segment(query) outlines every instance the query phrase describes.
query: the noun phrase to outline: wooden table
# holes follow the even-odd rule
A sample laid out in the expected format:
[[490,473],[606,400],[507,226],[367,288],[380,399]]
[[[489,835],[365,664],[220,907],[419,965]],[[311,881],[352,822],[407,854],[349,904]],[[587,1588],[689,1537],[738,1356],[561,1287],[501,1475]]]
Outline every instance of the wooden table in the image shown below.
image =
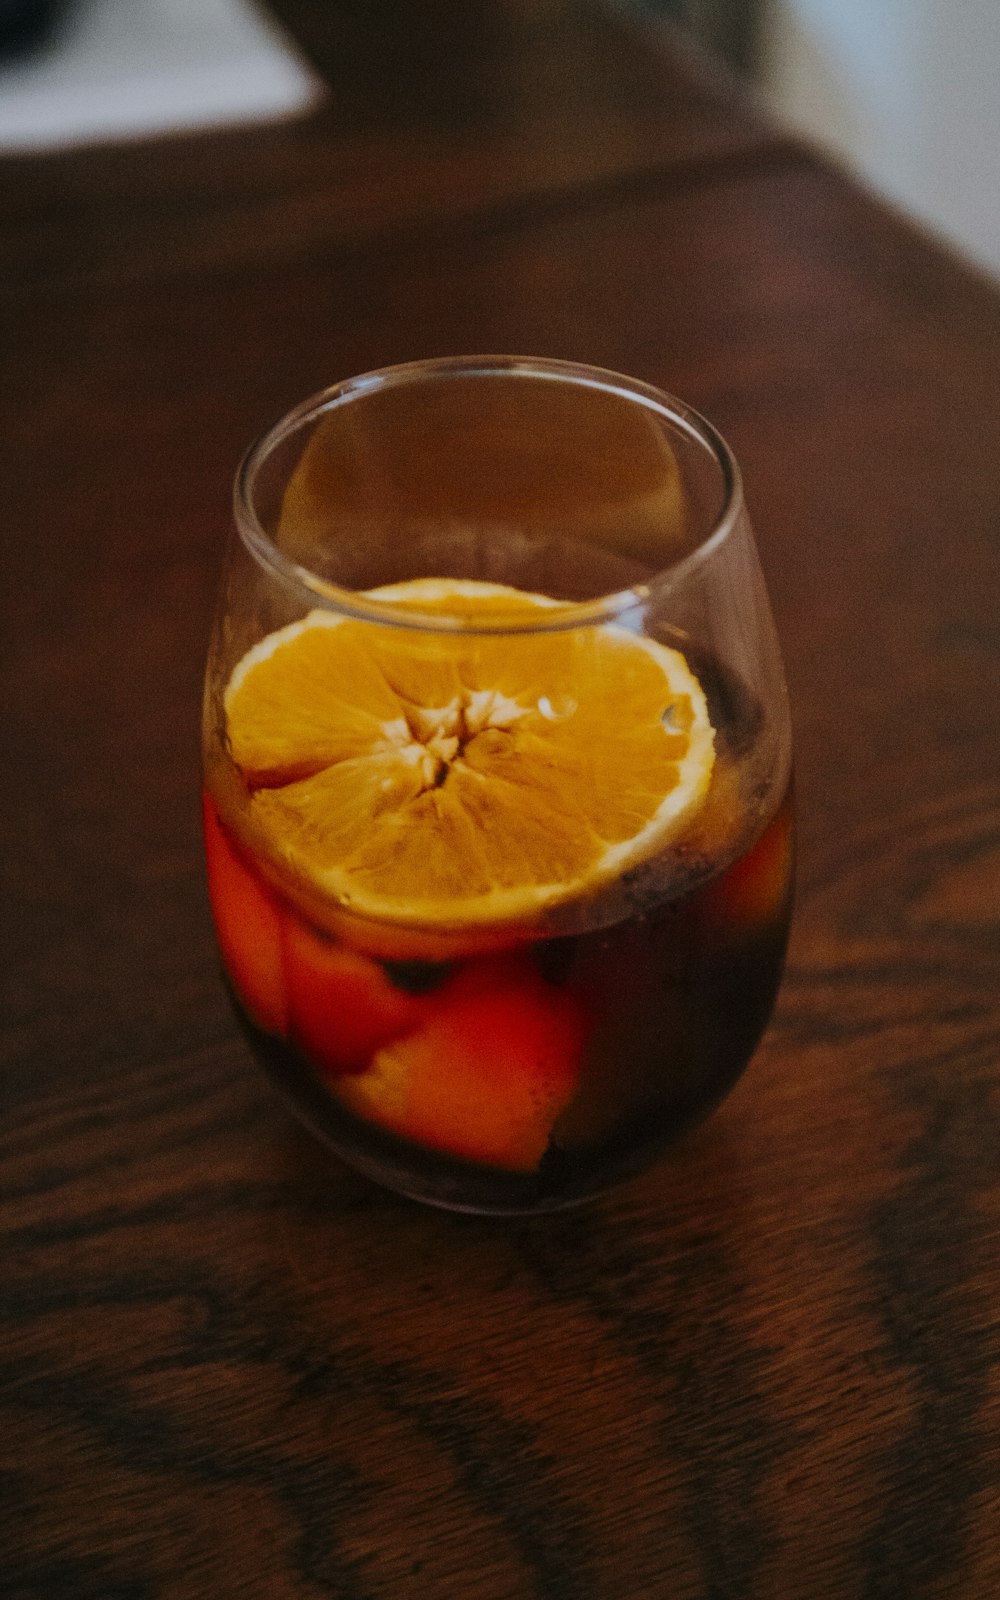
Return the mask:
[[[300,125],[0,164],[0,266],[6,691],[2,1203],[1,1591],[8,1600],[472,1600],[992,1600],[1000,1590],[1000,627],[1000,293],[796,145],[625,11],[554,0],[441,0],[426,6],[286,0],[280,9],[334,86],[328,108]],[[201,666],[227,523],[230,473],[245,441],[294,400],[339,377],[403,358],[486,349],[585,359],[661,384],[713,417],[740,457],[786,653],[797,736],[802,881],[788,971],[775,1021],[749,1072],[721,1110],[656,1171],[589,1209],[540,1220],[495,1224],[420,1210],[346,1172],[299,1130],[246,1055],[217,975],[199,846],[197,729]]]

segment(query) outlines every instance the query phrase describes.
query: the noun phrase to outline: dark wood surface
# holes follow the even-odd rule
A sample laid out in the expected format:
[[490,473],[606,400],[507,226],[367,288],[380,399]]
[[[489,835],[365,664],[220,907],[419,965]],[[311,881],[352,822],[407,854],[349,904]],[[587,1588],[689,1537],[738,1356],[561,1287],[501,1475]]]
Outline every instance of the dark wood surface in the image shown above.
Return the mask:
[[[1000,1590],[1000,295],[806,152],[775,136],[624,16],[555,1],[410,7],[400,40],[383,7],[299,4],[284,10],[338,86],[329,110],[300,127],[0,164],[5,683],[2,1158],[0,1592],[11,1600],[400,1600],[992,1600]],[[372,1187],[329,1159],[291,1120],[245,1054],[217,974],[197,827],[200,674],[238,452],[273,415],[325,382],[393,360],[480,348],[607,363],[678,392],[714,419],[740,456],[786,654],[797,739],[802,875],[789,967],[772,1030],[726,1105],[657,1170],[589,1209],[531,1222],[487,1223],[420,1210]]]
[[754,152],[777,143],[774,133],[732,96],[721,96],[704,61],[677,62],[664,29],[627,5],[570,4],[563,0],[440,0],[406,7],[392,0],[284,0],[275,8],[329,88],[325,104],[307,119],[207,137],[189,137],[6,161],[0,186],[0,296],[96,284],[120,286],[167,276],[272,268],[305,258],[325,259],[405,233],[415,246],[444,219],[467,219],[473,227],[485,211],[519,220],[560,207],[572,209],[585,195]]

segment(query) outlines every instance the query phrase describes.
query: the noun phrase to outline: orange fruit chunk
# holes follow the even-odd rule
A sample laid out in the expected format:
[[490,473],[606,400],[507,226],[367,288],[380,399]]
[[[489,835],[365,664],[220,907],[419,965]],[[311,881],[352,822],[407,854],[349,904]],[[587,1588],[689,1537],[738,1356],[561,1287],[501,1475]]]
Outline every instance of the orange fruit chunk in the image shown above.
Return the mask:
[[284,948],[291,1038],[318,1066],[332,1072],[358,1071],[367,1065],[374,1052],[401,1034],[413,1029],[426,1013],[431,997],[412,994],[392,983],[381,964],[314,930],[290,913],[286,923]]
[[435,996],[428,996],[428,1016],[414,1031],[377,1051],[369,1071],[336,1080],[336,1092],[356,1113],[405,1138],[453,1156],[511,1170],[528,1171],[536,1168],[547,1146],[552,1125],[575,1091],[586,1029],[585,1007],[579,993],[549,984],[539,974],[529,954],[472,960]]
[[[621,626],[532,627],[553,601],[499,585],[428,578],[373,592],[396,609],[396,623],[363,620],[319,610],[263,639],[238,663],[225,693],[227,747],[248,797],[248,824],[278,872],[357,916],[431,930],[525,923],[552,904],[588,894],[654,852],[683,830],[704,799],[714,762],[714,737],[703,692],[680,653]],[[459,631],[511,614],[522,632]],[[417,626],[414,612],[457,620],[451,629]]]
[[288,1001],[282,959],[282,914],[275,899],[254,874],[232,844],[207,793],[202,797],[208,888],[222,961],[250,1019],[267,1032],[284,1036],[288,1026]]
[[791,807],[786,804],[778,812],[750,850],[701,893],[698,900],[699,919],[742,933],[765,927],[778,910],[788,892],[792,873],[793,840]]

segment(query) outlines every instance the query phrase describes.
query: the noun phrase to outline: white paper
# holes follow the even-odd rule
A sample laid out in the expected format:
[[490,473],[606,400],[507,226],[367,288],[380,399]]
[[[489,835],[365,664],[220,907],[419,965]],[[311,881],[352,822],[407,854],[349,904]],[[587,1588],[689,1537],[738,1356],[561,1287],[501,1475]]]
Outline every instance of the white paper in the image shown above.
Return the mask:
[[270,17],[247,0],[77,0],[45,52],[0,66],[0,152],[52,149],[91,142],[130,139],[163,133],[290,117],[307,111],[323,96],[320,83]]

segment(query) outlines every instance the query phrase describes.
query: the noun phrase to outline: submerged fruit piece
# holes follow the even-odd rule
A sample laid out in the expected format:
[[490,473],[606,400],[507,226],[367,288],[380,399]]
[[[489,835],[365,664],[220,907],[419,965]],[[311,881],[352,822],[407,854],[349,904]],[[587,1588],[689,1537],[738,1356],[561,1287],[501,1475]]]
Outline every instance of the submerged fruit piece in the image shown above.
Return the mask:
[[[653,852],[683,828],[702,803],[714,763],[714,738],[703,693],[681,654],[622,627],[606,624],[545,631],[532,626],[555,602],[498,585],[435,578],[396,585],[372,596],[392,604],[405,625],[317,611],[262,640],[236,666],[225,695],[228,749],[249,795],[251,825],[280,868],[360,916],[435,930],[526,921],[547,905],[588,893]],[[417,626],[418,614],[455,619],[455,630]],[[487,625],[502,614],[513,630],[490,633]]]
[[427,1011],[429,997],[411,992],[393,982],[379,963],[331,939],[290,915],[286,921],[284,951],[288,990],[291,1039],[319,1066],[330,1071],[356,1071],[366,1066],[377,1049],[416,1026]]
[[750,932],[767,926],[777,915],[790,887],[793,861],[792,807],[786,802],[749,851],[701,893],[698,902],[698,918],[705,923],[724,927],[736,933]]
[[282,961],[282,914],[272,895],[248,867],[222,827],[215,806],[207,794],[202,797],[208,885],[222,961],[247,1012],[256,1024],[270,1033],[285,1035],[288,1024],[288,1001]]
[[574,1093],[587,1024],[580,994],[553,986],[540,977],[529,955],[521,955],[486,958],[470,963],[436,995],[428,996],[428,1016],[413,1032],[378,1051],[368,1071],[336,1081],[340,1097],[360,1115],[407,1139],[461,1158],[513,1170],[533,1170],[547,1147],[552,1124]]

